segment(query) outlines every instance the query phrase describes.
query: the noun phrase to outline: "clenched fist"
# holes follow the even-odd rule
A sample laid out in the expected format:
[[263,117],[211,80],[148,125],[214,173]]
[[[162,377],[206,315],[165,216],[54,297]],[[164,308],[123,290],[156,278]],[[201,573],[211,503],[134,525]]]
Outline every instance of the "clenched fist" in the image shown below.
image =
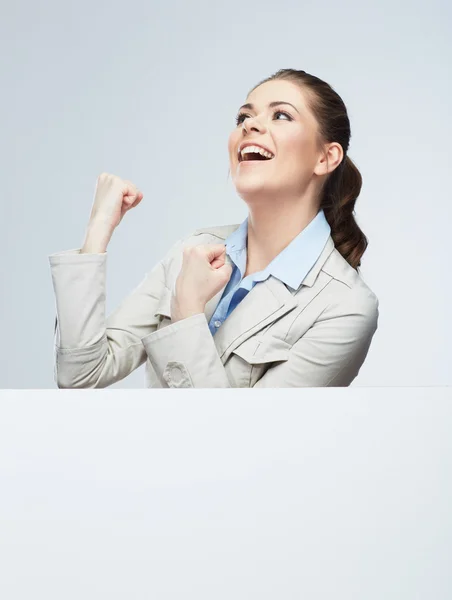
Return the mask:
[[226,250],[224,244],[205,244],[185,248],[183,252],[183,263],[176,282],[175,293],[172,297],[171,306],[171,316],[173,323],[199,313],[203,313],[207,302],[228,283],[232,273],[232,267],[226,263]]
[[143,195],[134,184],[127,180],[123,180],[117,176],[106,173],[102,173],[97,180],[94,199],[90,217],[90,224],[100,224],[111,229],[111,233],[118,226],[126,212],[137,206],[142,199]]

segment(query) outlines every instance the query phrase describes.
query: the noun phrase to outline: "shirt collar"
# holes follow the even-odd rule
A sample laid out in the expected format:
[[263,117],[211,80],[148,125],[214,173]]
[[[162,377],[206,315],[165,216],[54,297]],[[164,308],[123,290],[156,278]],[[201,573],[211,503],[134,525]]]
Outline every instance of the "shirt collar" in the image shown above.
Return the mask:
[[[302,281],[314,264],[324,247],[330,235],[331,229],[321,208],[316,216],[275,258],[264,270],[251,275],[254,281],[263,281],[271,275],[277,278],[294,290],[298,289]],[[242,277],[246,266],[246,261],[248,222],[248,216],[231,235],[225,240],[226,252],[241,271]]]

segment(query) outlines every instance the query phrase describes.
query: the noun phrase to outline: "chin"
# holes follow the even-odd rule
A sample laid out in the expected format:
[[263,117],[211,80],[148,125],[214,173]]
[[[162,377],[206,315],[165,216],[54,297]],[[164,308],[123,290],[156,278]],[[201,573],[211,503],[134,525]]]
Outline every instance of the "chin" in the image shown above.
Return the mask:
[[233,178],[233,182],[238,195],[245,199],[252,199],[257,196],[265,195],[271,192],[275,193],[274,185],[270,186],[268,181],[266,181],[263,177],[256,174],[255,176],[247,175],[237,175]]
[[268,188],[262,180],[249,181],[245,181],[239,177],[234,182],[235,188],[238,194],[243,197],[246,196],[253,196],[259,194],[265,193]]

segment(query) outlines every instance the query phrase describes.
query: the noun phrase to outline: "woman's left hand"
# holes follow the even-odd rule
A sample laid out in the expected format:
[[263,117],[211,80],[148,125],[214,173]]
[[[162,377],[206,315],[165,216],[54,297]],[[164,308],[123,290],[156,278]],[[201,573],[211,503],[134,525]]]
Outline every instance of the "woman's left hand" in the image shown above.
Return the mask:
[[204,313],[206,303],[228,283],[232,273],[232,267],[226,263],[226,248],[224,244],[207,244],[188,247],[183,250],[183,262],[181,270],[176,281],[175,293],[172,297],[171,304],[171,313],[173,322],[179,321],[195,314]]

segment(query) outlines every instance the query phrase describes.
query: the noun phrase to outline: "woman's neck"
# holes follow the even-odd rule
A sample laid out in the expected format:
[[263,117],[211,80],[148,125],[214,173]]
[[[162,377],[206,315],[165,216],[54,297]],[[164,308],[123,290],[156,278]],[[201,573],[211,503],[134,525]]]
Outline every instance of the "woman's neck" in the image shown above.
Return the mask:
[[318,212],[318,207],[306,204],[289,207],[279,204],[279,210],[275,210],[275,206],[273,202],[271,205],[250,206],[248,218],[247,260],[246,275],[265,269],[272,260],[314,219]]

